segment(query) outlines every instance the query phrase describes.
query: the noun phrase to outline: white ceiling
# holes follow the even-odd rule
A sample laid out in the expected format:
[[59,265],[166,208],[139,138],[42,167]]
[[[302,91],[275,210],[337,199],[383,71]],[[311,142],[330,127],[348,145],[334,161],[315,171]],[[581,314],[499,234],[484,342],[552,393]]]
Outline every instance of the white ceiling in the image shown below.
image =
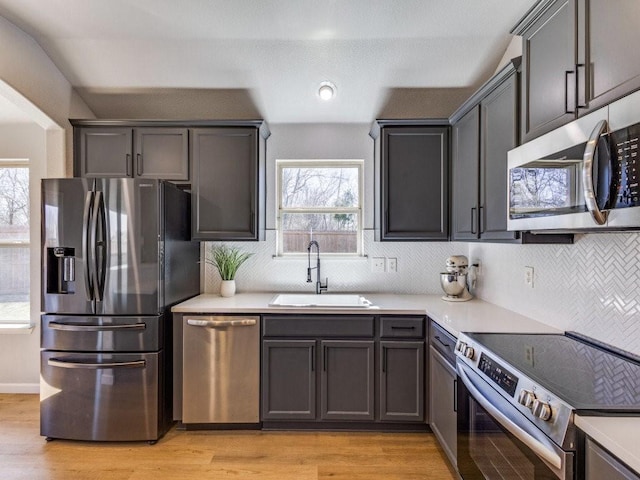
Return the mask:
[[[273,123],[305,122],[371,122],[395,88],[466,88],[479,85],[494,70],[510,40],[509,29],[532,7],[533,0],[137,0],[0,0],[0,14],[35,38],[71,83],[82,92],[107,90],[112,93],[154,89],[245,89],[263,118]],[[316,95],[319,84],[327,79],[337,86],[337,98],[323,103]]]

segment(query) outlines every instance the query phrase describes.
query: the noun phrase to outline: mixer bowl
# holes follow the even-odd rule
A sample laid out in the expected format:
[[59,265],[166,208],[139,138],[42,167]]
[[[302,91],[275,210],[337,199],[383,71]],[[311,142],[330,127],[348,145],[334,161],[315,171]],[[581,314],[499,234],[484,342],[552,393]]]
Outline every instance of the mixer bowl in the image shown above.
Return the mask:
[[453,273],[440,273],[440,282],[443,290],[447,296],[456,297],[460,296],[464,291],[466,287],[466,276],[460,275]]

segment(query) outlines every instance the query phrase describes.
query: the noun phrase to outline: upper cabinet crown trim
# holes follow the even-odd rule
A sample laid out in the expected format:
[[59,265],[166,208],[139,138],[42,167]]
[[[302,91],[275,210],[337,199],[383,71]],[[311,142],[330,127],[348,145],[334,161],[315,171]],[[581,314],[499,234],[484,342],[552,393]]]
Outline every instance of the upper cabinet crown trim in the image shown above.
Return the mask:
[[529,11],[524,15],[512,29],[509,33],[522,36],[521,35],[528,30],[530,26],[534,23],[549,10],[549,8],[558,0],[541,0],[533,5]]

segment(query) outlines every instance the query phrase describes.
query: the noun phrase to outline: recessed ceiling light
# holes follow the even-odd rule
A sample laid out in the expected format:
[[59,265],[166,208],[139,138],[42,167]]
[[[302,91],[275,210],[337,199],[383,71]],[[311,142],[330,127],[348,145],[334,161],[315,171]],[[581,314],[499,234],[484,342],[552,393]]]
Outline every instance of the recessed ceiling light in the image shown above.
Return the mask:
[[330,82],[326,81],[321,83],[318,92],[319,97],[323,100],[326,101],[330,100],[334,97],[336,92],[336,88],[334,84]]

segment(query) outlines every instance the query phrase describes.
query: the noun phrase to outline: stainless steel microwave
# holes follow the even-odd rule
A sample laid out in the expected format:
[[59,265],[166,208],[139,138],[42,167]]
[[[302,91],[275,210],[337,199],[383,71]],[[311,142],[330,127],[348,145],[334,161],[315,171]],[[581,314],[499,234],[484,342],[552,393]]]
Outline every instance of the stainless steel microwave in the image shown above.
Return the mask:
[[507,230],[572,232],[584,230],[618,231],[640,229],[640,195],[639,180],[640,160],[638,153],[640,146],[640,92],[636,92],[512,150],[508,154],[507,196],[508,206]]

